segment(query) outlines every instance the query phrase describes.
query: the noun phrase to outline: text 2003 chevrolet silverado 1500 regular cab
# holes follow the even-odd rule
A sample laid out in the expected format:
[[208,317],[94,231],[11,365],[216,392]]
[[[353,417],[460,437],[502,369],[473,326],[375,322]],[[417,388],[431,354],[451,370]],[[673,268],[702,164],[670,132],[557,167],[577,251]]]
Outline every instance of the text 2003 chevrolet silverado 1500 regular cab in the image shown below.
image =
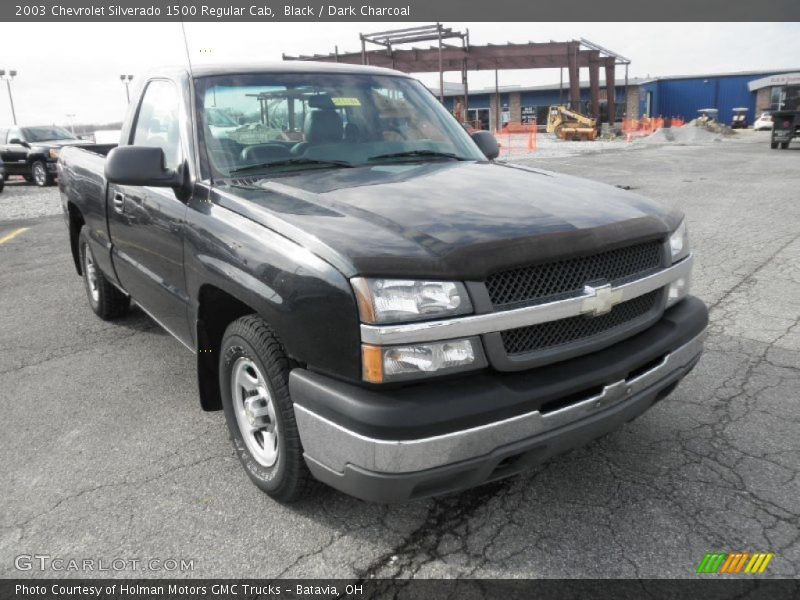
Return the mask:
[[378,68],[293,62],[273,65],[167,70],[144,77],[116,148],[63,149],[59,163],[59,183],[75,264],[95,313],[106,320],[122,316],[132,300],[196,354],[200,403],[204,410],[223,409],[236,452],[254,483],[277,500],[288,501],[305,494],[314,478],[362,499],[389,502],[447,493],[505,477],[621,426],[669,394],[700,358],[707,321],[707,307],[688,293],[692,256],[682,215],[630,192],[568,176],[495,162],[498,145],[486,131],[470,136],[419,82],[401,73]]

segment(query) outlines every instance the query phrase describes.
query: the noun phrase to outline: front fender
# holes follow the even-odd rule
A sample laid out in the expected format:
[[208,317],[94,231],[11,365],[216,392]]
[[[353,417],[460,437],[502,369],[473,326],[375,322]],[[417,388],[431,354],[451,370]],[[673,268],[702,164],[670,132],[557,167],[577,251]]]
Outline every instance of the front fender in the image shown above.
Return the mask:
[[283,343],[291,358],[314,369],[329,373],[341,378],[360,380],[360,331],[356,304],[348,279],[328,263],[296,243],[257,223],[218,205],[199,199],[192,199],[187,216],[184,254],[187,289],[190,298],[189,317],[192,324],[196,323],[199,312],[200,289],[205,285],[215,286],[250,307],[269,323]]

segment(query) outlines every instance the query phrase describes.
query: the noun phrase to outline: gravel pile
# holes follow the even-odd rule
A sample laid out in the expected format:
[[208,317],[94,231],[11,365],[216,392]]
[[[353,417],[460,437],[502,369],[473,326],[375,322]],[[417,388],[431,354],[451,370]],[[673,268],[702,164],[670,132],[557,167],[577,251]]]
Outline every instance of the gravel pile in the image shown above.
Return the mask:
[[727,137],[735,134],[731,129],[724,125],[717,123],[710,123],[706,125],[698,125],[694,120],[679,128],[664,128],[656,130],[653,134],[639,139],[635,143],[644,145],[671,143],[682,145],[700,145],[722,141]]

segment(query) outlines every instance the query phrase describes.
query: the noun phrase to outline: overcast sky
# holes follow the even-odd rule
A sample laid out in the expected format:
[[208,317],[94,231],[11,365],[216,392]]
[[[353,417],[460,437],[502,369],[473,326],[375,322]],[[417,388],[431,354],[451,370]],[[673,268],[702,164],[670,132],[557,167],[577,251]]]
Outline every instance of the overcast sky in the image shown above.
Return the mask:
[[[179,23],[0,23],[0,69],[15,69],[20,73],[11,85],[19,123],[67,123],[67,114],[74,114],[75,122],[108,122],[122,119],[126,106],[124,89],[118,77],[122,72],[140,76],[152,65],[185,63],[186,55]],[[636,77],[750,70],[800,70],[800,23],[446,23],[456,29],[469,28],[472,44],[541,41],[586,38],[631,59],[630,76]],[[210,62],[280,60],[283,52],[290,54],[329,53],[338,45],[340,52],[360,50],[359,33],[414,25],[413,23],[186,23],[190,55],[195,63]],[[500,85],[558,83],[559,69],[501,71]],[[471,88],[494,85],[494,72],[470,73]],[[4,86],[0,87],[0,125],[12,122],[7,94]],[[436,83],[438,75],[419,75],[425,83]],[[446,73],[445,81],[459,81],[459,73]],[[584,68],[582,78],[589,77]]]

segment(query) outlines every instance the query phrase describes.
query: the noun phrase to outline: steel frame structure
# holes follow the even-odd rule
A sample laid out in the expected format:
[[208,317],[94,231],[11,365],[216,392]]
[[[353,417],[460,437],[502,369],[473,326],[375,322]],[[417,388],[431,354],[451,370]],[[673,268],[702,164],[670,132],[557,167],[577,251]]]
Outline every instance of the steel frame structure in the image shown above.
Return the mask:
[[[568,105],[575,110],[580,110],[580,68],[589,68],[592,117],[599,118],[600,87],[599,78],[600,67],[604,68],[608,113],[613,118],[616,113],[615,66],[625,65],[625,97],[627,105],[628,71],[629,59],[583,38],[564,42],[487,44],[483,45],[470,45],[468,31],[462,32],[437,24],[365,34],[360,34],[361,52],[339,52],[337,47],[335,53],[291,56],[283,54],[283,60],[338,62],[386,67],[410,73],[439,72],[439,98],[443,101],[444,93],[443,75],[445,71],[461,72],[464,88],[465,112],[468,107],[468,71],[494,70],[496,74],[500,70],[550,68],[568,69]],[[396,48],[400,45],[436,39],[438,46],[426,48]],[[445,44],[444,40],[456,38],[461,40],[461,45]],[[367,44],[380,45],[381,49],[369,50]],[[499,112],[499,96],[495,106]]]

